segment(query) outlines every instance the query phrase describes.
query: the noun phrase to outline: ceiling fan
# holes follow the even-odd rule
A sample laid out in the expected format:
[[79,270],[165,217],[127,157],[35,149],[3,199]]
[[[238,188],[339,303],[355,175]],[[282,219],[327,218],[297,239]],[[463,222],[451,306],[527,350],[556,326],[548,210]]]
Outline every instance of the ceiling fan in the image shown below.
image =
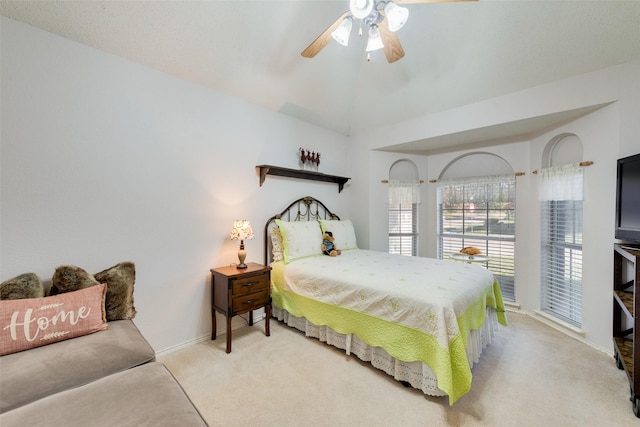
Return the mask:
[[[392,63],[402,58],[405,53],[395,33],[405,24],[409,14],[409,9],[397,5],[402,4],[465,1],[478,1],[475,0],[350,0],[350,9],[344,13],[321,34],[300,54],[304,57],[313,58],[329,43],[332,38],[342,45],[347,46],[354,19],[359,19],[368,29],[368,40],[366,50],[368,52],[384,48],[384,53],[388,62]],[[361,26],[360,35],[362,31]]]

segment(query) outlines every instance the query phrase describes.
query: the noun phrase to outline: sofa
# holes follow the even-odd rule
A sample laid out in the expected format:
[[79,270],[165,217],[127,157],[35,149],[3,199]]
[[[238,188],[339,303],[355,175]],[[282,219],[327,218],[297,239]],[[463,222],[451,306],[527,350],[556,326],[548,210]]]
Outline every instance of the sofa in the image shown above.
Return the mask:
[[[24,298],[14,297],[25,296],[25,292],[16,292],[15,279],[0,284],[0,330],[3,334],[0,351],[0,427],[21,426],[206,426],[207,424],[180,385],[164,365],[155,360],[155,352],[130,318],[107,320],[100,308],[108,306],[104,302],[108,284],[67,291],[64,295],[52,295],[50,290],[32,292],[32,285]],[[89,312],[101,318],[91,329],[80,332],[72,330],[90,317]],[[26,349],[12,347],[6,341],[21,336],[22,332],[29,338]],[[28,309],[21,311],[21,303],[28,307],[40,307],[40,311]],[[48,309],[58,310],[54,316],[46,314]],[[128,318],[136,313],[131,303]],[[66,307],[67,311],[60,315],[60,307]],[[69,329],[61,332],[56,328],[64,327]],[[54,341],[42,344],[42,339]]]

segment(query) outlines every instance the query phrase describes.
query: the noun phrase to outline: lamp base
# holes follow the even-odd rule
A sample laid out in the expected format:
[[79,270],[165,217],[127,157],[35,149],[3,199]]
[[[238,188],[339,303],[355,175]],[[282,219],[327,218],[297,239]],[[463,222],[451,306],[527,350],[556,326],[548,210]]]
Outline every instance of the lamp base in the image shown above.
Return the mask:
[[238,258],[239,262],[236,267],[238,269],[245,269],[247,268],[247,264],[245,264],[246,253],[244,247],[243,240],[241,240],[240,248],[238,252]]

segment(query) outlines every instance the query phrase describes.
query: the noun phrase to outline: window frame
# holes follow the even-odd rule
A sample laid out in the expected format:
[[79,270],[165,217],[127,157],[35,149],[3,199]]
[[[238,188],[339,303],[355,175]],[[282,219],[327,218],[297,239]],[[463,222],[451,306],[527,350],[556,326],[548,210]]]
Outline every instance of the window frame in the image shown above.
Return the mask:
[[[409,256],[418,256],[418,203],[407,204],[395,203],[389,203],[388,208],[388,253]],[[402,218],[403,214],[411,213],[411,217],[410,221],[411,227],[411,231],[407,232],[402,232],[403,224]],[[392,231],[392,214],[395,215],[396,213],[399,218],[398,225],[399,231]],[[404,251],[405,245],[403,241],[409,239],[411,249],[409,254]],[[399,239],[399,243],[392,244],[392,239]],[[393,250],[394,247],[399,247],[399,250]]]
[[[500,286],[505,301],[515,302],[516,285],[515,280],[516,268],[515,264],[516,238],[515,234],[516,220],[516,184],[515,175],[475,177],[446,180],[438,182],[438,212],[437,219],[438,259],[446,258],[447,252],[454,252],[465,246],[479,246],[483,253],[489,257],[490,261],[481,264],[493,271]],[[465,233],[469,224],[481,217],[474,206],[473,210],[469,205],[472,199],[467,190],[477,193],[478,188],[485,185],[484,205],[478,210],[485,215],[483,226],[487,229],[485,234],[472,233]],[[460,209],[447,209],[443,200],[443,189],[448,186],[461,186],[462,190],[456,190],[462,195],[457,204],[463,204]],[[507,220],[509,232],[495,232],[491,233],[491,214],[497,212],[505,212]],[[462,232],[445,232],[445,210],[453,214],[457,210],[460,217]],[[496,199],[490,192],[490,186],[497,184],[502,186],[501,191],[506,191],[510,197],[506,200],[499,199],[498,203],[511,207],[497,209],[492,203],[496,203]],[[459,240],[457,246],[449,242]]]

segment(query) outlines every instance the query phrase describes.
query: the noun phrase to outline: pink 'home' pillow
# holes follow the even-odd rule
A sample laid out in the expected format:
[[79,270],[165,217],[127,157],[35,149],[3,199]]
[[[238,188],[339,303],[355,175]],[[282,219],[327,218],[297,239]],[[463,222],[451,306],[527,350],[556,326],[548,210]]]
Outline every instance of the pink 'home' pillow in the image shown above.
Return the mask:
[[84,289],[48,297],[11,300],[0,300],[0,355],[9,354],[100,331],[108,329],[105,313],[104,303],[106,288],[104,283]]

